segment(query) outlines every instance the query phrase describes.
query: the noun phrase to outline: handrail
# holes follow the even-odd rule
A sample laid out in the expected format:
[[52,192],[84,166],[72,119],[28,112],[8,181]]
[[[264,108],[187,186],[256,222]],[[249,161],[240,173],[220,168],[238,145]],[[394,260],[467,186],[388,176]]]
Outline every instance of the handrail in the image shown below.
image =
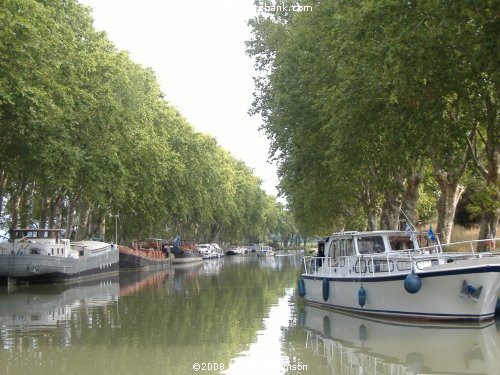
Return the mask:
[[412,249],[415,250],[424,250],[436,248],[442,247],[440,248],[445,248],[458,245],[469,244],[489,242],[494,242],[492,243],[496,244],[496,241],[500,241],[500,238],[494,238],[492,239],[471,240],[470,240],[455,242],[450,243],[446,244],[437,244],[429,246],[424,247],[420,247],[417,249]]
[[[363,267],[360,263],[359,269],[356,273],[366,274],[367,273],[375,274],[375,263],[380,262],[377,266],[387,265],[387,273],[392,273],[391,266],[392,261],[399,262],[407,260],[411,263],[417,263],[434,259],[454,259],[458,260],[462,258],[482,258],[487,257],[500,256],[500,250],[485,252],[448,252],[426,253],[425,250],[431,247],[421,248],[402,251],[395,251],[358,255],[342,256],[335,259],[335,264],[331,264],[332,258],[330,257],[303,256],[303,261],[305,274],[327,275],[333,275],[333,270],[339,268],[346,269],[350,269],[363,260],[367,262],[366,270],[363,272]],[[487,240],[472,240],[449,244],[450,245],[467,243],[471,242],[475,243],[489,241]],[[342,263],[344,259],[344,266],[340,266]],[[353,258],[355,261],[353,265]]]

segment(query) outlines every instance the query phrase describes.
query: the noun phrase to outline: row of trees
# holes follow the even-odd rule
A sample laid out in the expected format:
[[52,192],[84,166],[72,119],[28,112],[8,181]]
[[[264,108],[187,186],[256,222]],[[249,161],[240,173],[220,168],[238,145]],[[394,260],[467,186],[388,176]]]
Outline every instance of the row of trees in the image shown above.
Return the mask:
[[[263,128],[272,142],[272,153],[279,164],[280,188],[287,198],[301,232],[311,234],[318,230],[344,227],[358,229],[397,228],[401,207],[412,222],[430,218],[430,212],[437,210],[438,231],[443,241],[449,242],[457,203],[468,180],[474,180],[476,188],[470,209],[481,215],[480,238],[495,235],[500,211],[499,174],[500,170],[498,40],[500,30],[499,3],[495,1],[434,1],[430,2],[389,0],[306,0],[279,2],[273,9],[268,2],[255,1],[261,13],[249,22],[254,36],[247,43],[247,53],[254,57],[257,70],[255,98],[252,111],[261,114],[264,120]],[[301,4],[304,11],[293,11],[292,4]]]
[[3,227],[26,227],[30,226],[66,228],[67,236],[74,231],[77,239],[94,236],[114,239],[116,230],[122,240],[152,236],[192,235],[198,240],[255,240],[276,231],[283,207],[261,189],[261,182],[246,165],[218,146],[214,138],[196,132],[171,104],[165,102],[153,71],[134,63],[125,52],[117,50],[104,34],[94,29],[90,11],[73,0],[4,0],[0,6],[0,151],[0,211]]

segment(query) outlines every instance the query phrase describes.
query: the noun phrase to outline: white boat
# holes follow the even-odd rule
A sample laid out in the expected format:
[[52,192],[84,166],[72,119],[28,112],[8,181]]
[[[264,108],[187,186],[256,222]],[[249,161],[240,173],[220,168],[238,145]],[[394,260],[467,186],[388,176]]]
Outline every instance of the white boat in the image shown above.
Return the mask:
[[226,251],[226,255],[241,255],[245,254],[245,248],[240,246],[232,246]]
[[271,246],[261,246],[257,252],[257,255],[260,256],[266,257],[270,256],[274,256],[275,254]]
[[92,275],[118,271],[119,253],[116,245],[98,241],[84,241],[72,242],[68,239],[61,238],[61,230],[55,229],[17,229],[10,231],[10,242],[0,243],[0,278],[8,284],[20,282],[42,282],[65,281],[69,279],[81,278]]
[[220,258],[224,256],[224,253],[220,246],[216,243],[212,243],[211,246],[212,246],[212,250],[216,255],[217,258]]
[[202,256],[203,259],[211,259],[216,257],[216,255],[213,248],[211,244],[197,244],[196,247],[198,251]]
[[[446,319],[481,320],[493,318],[500,289],[500,251],[476,252],[473,247],[482,241],[473,241],[444,245],[438,244],[426,247],[420,247],[415,234],[401,231],[374,231],[372,232],[349,232],[335,233],[318,242],[318,256],[307,256],[303,258],[305,269],[298,284],[299,294],[305,297],[306,302],[312,305],[320,305],[367,314],[426,319]],[[466,246],[469,250],[454,251],[458,246]],[[487,240],[493,245],[497,239]]]

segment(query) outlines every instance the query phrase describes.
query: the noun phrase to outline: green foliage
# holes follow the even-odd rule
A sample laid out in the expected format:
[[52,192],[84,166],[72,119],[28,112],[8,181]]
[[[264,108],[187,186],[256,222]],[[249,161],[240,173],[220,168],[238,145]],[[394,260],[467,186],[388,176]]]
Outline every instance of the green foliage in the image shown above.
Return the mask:
[[[27,225],[75,227],[81,235],[102,236],[98,231],[105,226],[113,234],[117,228],[122,241],[137,238],[183,235],[210,242],[220,239],[238,241],[267,234],[266,213],[269,198],[262,190],[260,181],[246,165],[218,146],[214,138],[195,131],[171,104],[165,101],[153,71],[131,61],[127,52],[117,50],[104,34],[94,30],[89,9],[78,4],[77,0],[5,0],[0,6],[0,72],[0,185],[0,202],[7,201],[2,218],[8,218],[10,226]],[[119,214],[118,229],[111,215]]]
[[[280,187],[290,204],[298,225],[305,233],[342,228],[347,224],[357,226],[348,229],[372,227],[379,216],[416,197],[415,192],[422,191],[417,204],[411,204],[421,218],[431,218],[437,196],[456,192],[456,184],[463,183],[472,149],[476,158],[476,164],[485,170],[486,179],[496,184],[499,159],[494,153],[498,124],[497,106],[498,94],[498,4],[489,1],[480,3],[438,1],[433,3],[368,0],[354,2],[346,0],[298,1],[312,7],[312,11],[283,13],[276,12],[262,13],[250,21],[254,36],[247,44],[247,53],[254,57],[258,71],[253,112],[261,114],[264,120],[263,128],[271,141],[273,154],[279,165]],[[423,178],[415,178],[419,169],[439,182],[438,188],[425,195],[419,185]],[[455,208],[443,206],[440,216]],[[406,193],[412,183],[413,193]]]

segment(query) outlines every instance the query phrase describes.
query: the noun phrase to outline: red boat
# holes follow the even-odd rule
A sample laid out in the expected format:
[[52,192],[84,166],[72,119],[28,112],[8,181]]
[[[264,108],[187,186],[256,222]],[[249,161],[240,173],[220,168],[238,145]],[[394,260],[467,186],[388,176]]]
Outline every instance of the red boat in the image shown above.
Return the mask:
[[168,244],[161,240],[151,239],[151,240],[140,242],[133,242],[130,247],[119,245],[119,264],[120,268],[163,268],[168,266],[172,263],[173,255],[170,253]]

